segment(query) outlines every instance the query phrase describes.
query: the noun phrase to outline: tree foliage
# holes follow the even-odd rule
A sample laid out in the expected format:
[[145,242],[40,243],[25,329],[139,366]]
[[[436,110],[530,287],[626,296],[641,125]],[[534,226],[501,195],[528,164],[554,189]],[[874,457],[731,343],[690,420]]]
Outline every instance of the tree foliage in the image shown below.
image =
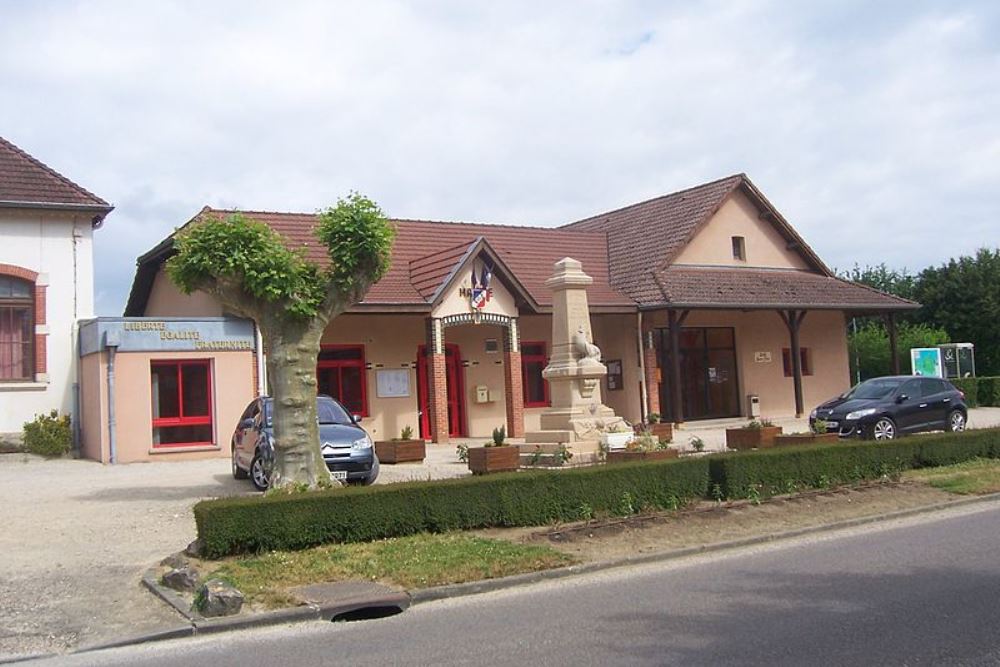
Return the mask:
[[899,270],[889,268],[884,262],[877,265],[861,267],[856,263],[852,269],[841,274],[845,279],[872,287],[886,293],[913,301],[916,289],[917,277],[909,272],[906,268]]
[[1000,375],[1000,273],[1000,249],[990,250],[983,247],[973,256],[962,256],[938,267],[930,267],[920,273],[914,296],[923,306],[918,315],[920,321],[946,329],[954,342],[971,342],[975,344],[977,375]]
[[200,290],[215,296],[228,312],[253,319],[260,329],[267,351],[268,377],[274,399],[274,436],[275,458],[271,484],[306,483],[313,486],[326,477],[319,445],[315,400],[317,386],[315,372],[320,340],[329,321],[358,301],[388,270],[395,229],[372,200],[353,192],[333,206],[319,212],[313,233],[328,261],[321,264],[307,256],[306,248],[288,248],[288,241],[266,224],[239,213],[227,216],[203,215],[174,235],[175,255],[168,260],[166,269],[170,278],[185,294]]
[[[892,374],[890,346],[886,329],[880,322],[870,321],[859,326],[857,332],[848,331],[848,347],[850,355],[851,379],[856,380],[860,374],[861,380]],[[903,321],[897,328],[897,348],[901,371],[905,373],[909,367],[909,349],[916,347],[933,347],[950,341],[948,331],[923,324],[911,324]]]

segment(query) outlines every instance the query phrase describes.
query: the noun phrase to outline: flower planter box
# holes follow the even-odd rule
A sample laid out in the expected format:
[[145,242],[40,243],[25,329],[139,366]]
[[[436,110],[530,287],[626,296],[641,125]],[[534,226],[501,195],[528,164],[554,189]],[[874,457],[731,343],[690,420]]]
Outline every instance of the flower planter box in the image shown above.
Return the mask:
[[514,471],[518,469],[520,458],[520,451],[518,446],[501,446],[497,447],[469,447],[468,452],[468,467],[473,474],[487,474],[501,472]]
[[616,463],[623,463],[637,461],[654,461],[678,458],[679,454],[678,450],[668,448],[668,449],[649,451],[612,450],[607,453],[607,463],[611,464]]
[[729,449],[744,450],[773,447],[776,436],[782,433],[782,426],[765,426],[754,429],[748,428],[726,429],[726,444]]
[[837,431],[828,433],[816,434],[797,434],[777,435],[774,442],[775,446],[789,446],[836,442],[840,439],[839,438]]
[[426,449],[425,442],[421,439],[412,439],[410,440],[401,440],[379,441],[375,442],[375,450],[380,463],[393,464],[411,462],[422,462],[426,455]]
[[650,433],[659,440],[672,441],[673,437],[673,428],[671,423],[660,423],[649,424],[648,428]]
[[601,443],[610,451],[624,449],[634,438],[634,433],[628,432],[612,432],[601,434]]

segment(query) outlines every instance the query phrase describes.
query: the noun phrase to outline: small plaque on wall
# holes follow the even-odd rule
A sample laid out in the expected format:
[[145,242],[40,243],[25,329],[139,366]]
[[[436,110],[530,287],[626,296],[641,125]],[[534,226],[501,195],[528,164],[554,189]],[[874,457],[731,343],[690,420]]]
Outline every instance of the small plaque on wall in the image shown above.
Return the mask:
[[771,351],[756,351],[754,357],[755,363],[771,363],[772,359]]
[[622,369],[622,364],[621,360],[606,360],[607,374],[607,382],[609,391],[621,390],[623,386]]
[[408,370],[380,370],[376,370],[377,388],[377,396],[381,398],[398,397],[406,397],[410,396],[410,374]]

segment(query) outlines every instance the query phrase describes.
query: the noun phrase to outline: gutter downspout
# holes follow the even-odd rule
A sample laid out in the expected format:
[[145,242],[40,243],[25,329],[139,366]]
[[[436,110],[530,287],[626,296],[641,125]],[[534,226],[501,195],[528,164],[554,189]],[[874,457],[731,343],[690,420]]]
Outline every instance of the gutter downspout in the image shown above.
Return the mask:
[[115,464],[117,460],[116,423],[115,396],[115,357],[119,341],[117,332],[107,332],[105,336],[105,346],[108,351],[107,388],[108,398],[108,424],[109,446],[109,463]]
[[640,412],[641,420],[645,423],[648,413],[648,391],[646,379],[645,357],[643,345],[643,315],[641,310],[637,310],[637,349],[639,358],[640,382]]
[[260,330],[255,321],[254,322],[255,346],[255,353],[257,368],[257,395],[262,396],[266,395],[266,389],[267,385],[266,378],[266,366],[264,358],[264,353],[262,335]]

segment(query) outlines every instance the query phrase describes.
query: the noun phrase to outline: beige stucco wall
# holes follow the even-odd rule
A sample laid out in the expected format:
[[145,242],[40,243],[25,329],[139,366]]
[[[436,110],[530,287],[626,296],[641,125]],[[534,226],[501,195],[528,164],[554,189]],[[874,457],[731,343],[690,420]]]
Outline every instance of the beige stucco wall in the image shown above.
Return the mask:
[[[757,207],[742,193],[736,192],[728,198],[716,213],[675,259],[674,264],[766,267],[804,269],[809,267],[796,251],[787,249],[785,241],[770,222],[760,219]],[[739,235],[745,238],[746,262],[733,259],[731,238]]]
[[[243,410],[253,397],[253,354],[247,351],[202,353],[194,352],[119,352],[115,358],[115,399],[117,463],[127,463],[155,460],[179,460],[222,457],[228,457],[231,435]],[[150,361],[212,359],[213,424],[214,446],[193,448],[173,447],[153,448]],[[108,462],[110,450],[108,430],[107,353],[95,353],[83,358],[82,400],[84,405],[83,453],[85,457]]]
[[602,351],[602,360],[622,360],[622,390],[610,391],[606,378],[602,383],[602,396],[604,404],[612,408],[616,414],[632,422],[641,421],[640,404],[640,384],[641,374],[638,360],[637,317],[636,313],[622,314],[591,315],[594,342]]
[[205,292],[197,291],[189,295],[184,294],[174,285],[161,267],[160,271],[156,274],[143,317],[219,317],[224,315],[221,305],[213,298]]
[[[782,349],[790,346],[790,338],[786,327],[776,311],[693,311],[684,323],[685,327],[731,326],[735,328],[735,340],[741,413],[747,414],[746,395],[754,394],[760,395],[761,417],[772,418],[793,416],[795,411],[793,378],[783,376]],[[800,345],[810,349],[813,374],[803,377],[803,399],[806,413],[820,403],[845,391],[850,386],[845,318],[841,311],[810,311],[803,322],[800,331]],[[666,326],[665,312],[654,312],[645,316],[655,327]],[[770,363],[755,362],[755,352],[770,352]]]

